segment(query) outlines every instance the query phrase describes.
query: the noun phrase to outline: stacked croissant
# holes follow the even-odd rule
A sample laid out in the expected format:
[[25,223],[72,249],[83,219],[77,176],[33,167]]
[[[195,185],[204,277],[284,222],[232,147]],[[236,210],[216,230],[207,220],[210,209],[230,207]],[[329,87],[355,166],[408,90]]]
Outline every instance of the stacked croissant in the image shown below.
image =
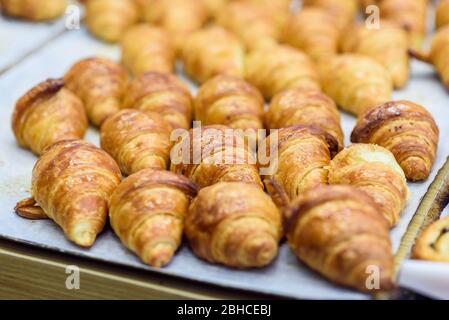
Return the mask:
[[[193,252],[206,261],[236,268],[257,268],[266,266],[276,259],[281,239],[285,236],[292,251],[305,264],[333,282],[367,292],[367,269],[374,265],[380,269],[380,291],[393,289],[395,273],[389,231],[399,222],[409,196],[407,181],[421,181],[429,178],[436,155],[439,131],[431,114],[421,105],[406,100],[392,101],[393,90],[405,86],[409,77],[409,47],[413,55],[434,64],[449,87],[449,30],[441,25],[429,55],[417,51],[416,44],[420,42],[423,10],[427,10],[427,2],[415,0],[375,0],[389,13],[378,29],[355,24],[360,1],[307,0],[302,11],[293,15],[289,9],[289,1],[213,0],[87,0],[86,23],[93,34],[106,41],[119,42],[122,50],[121,64],[102,58],[88,58],[78,62],[60,79],[50,79],[37,85],[18,100],[12,119],[14,133],[19,144],[40,156],[33,170],[31,197],[17,203],[16,213],[30,219],[50,218],[60,226],[69,240],[83,247],[92,246],[109,218],[110,225],[123,244],[150,266],[162,267],[171,261],[185,236]],[[357,123],[350,137],[353,144],[345,147],[338,108],[357,116]],[[195,96],[184,82],[174,74],[177,57],[182,63],[185,74],[200,86]],[[89,122],[100,130],[100,148],[82,140]],[[201,127],[192,128],[192,120],[201,122]]]

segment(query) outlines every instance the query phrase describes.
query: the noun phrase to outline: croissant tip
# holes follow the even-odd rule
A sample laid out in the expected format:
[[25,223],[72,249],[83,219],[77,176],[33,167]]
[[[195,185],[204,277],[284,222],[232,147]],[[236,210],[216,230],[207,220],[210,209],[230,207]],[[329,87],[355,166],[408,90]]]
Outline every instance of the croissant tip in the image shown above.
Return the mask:
[[246,248],[248,257],[246,258],[256,266],[263,266],[267,265],[276,257],[278,250],[278,245],[274,239],[270,237],[271,238],[262,237],[264,238],[253,238],[250,244]]
[[429,173],[429,169],[425,161],[422,159],[418,157],[410,157],[406,159],[401,163],[401,167],[403,168],[406,178],[412,181],[419,181],[424,180],[428,177]]
[[83,228],[78,228],[78,230],[75,230],[72,235],[71,239],[78,245],[82,247],[91,247],[94,243],[96,239],[96,235],[93,231],[86,230]]
[[143,260],[149,265],[153,267],[160,268],[166,265],[171,261],[173,257],[175,252],[175,248],[171,245],[166,243],[161,243],[144,250],[143,256]]

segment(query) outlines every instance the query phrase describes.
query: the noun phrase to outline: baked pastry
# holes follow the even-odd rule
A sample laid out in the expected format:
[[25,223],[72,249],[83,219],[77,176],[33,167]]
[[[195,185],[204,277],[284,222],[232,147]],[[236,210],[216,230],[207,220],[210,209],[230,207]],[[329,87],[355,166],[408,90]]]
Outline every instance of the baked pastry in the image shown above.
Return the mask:
[[393,83],[390,75],[386,68],[374,59],[358,54],[344,54],[327,60],[321,67],[321,81],[324,92],[328,95],[344,110],[357,115],[363,114],[366,110],[385,102],[391,100],[393,89]]
[[67,6],[67,0],[0,0],[0,5],[2,12],[9,16],[20,18],[27,20],[34,21],[39,21],[52,20],[62,16],[64,13]]
[[249,53],[246,60],[246,79],[255,86],[262,92],[266,99],[270,99],[276,94],[284,90],[295,88],[315,89],[320,90],[319,75],[313,63],[307,55],[298,50],[288,46],[282,45],[279,45],[268,48],[260,48]]
[[338,28],[343,29],[354,22],[357,14],[359,5],[358,0],[337,0],[339,1],[331,0],[304,0],[302,4],[306,7],[310,6],[317,7],[324,9],[330,13]]
[[447,25],[449,25],[449,0],[440,0],[436,8],[436,28],[441,28]]
[[145,24],[138,24],[126,31],[121,40],[122,57],[121,59],[123,64],[130,72],[134,76],[139,76],[147,72],[153,71],[170,73],[173,72],[175,65],[175,51],[169,33],[160,28]]
[[145,113],[138,110],[130,109],[125,109],[108,118],[101,127],[100,137],[101,147],[115,159],[123,174],[128,175],[139,171],[143,169],[150,168],[165,170],[168,164],[171,146],[170,139],[170,126],[162,117],[155,113]]
[[65,75],[64,80],[66,87],[78,96],[83,102],[89,119],[95,126],[99,127],[106,118],[119,111],[128,82],[128,75],[126,70],[120,65],[107,59],[101,58],[88,58],[77,62]]
[[[320,128],[308,126],[298,125],[280,129],[276,134],[269,135],[260,147],[266,148],[267,153],[271,160],[272,171],[271,173],[264,176],[264,183],[268,191],[276,204],[280,207],[286,206],[289,202],[305,192],[318,186],[323,184],[327,184],[328,178],[328,167],[332,156],[336,155],[337,149],[337,143],[335,139]],[[276,147],[276,152],[275,156],[272,160],[269,146],[273,143]],[[271,141],[274,137],[275,141]]]
[[46,149],[33,168],[31,198],[18,203],[15,209],[20,216],[32,219],[50,218],[56,222],[63,230],[67,238],[83,248],[92,246],[97,236],[102,230],[106,222],[109,197],[120,182],[121,177],[119,168],[111,157],[104,151],[87,142],[79,140],[64,140],[56,143]]
[[[378,206],[364,193],[351,186],[321,186],[306,193],[293,201],[289,208],[285,209],[286,232],[289,245],[298,258],[308,266],[333,282],[365,292],[388,291],[393,289],[394,264],[388,224],[379,212]],[[380,277],[378,281],[379,287],[369,287],[370,266],[376,266]]]
[[231,75],[239,77],[243,77],[244,71],[244,49],[238,38],[223,28],[217,26],[213,26],[194,32],[186,37],[182,49],[181,57],[186,74],[198,83],[202,83],[215,76],[221,74]]
[[169,263],[181,243],[184,226],[184,220],[188,210],[190,199],[196,195],[197,191],[196,186],[186,178],[168,171],[162,171],[150,169],[145,169],[127,177],[116,189],[109,200],[109,215],[112,228],[124,245],[139,256],[145,264],[155,267],[162,267]]
[[170,124],[173,129],[181,128],[188,129],[191,127],[192,117],[192,98],[188,87],[175,76],[170,74],[154,72],[148,72],[134,79],[130,84],[125,95],[123,108],[132,108],[147,112],[154,112],[159,114]]
[[235,268],[253,268],[266,266],[277,256],[278,246],[281,236],[281,217],[280,213],[268,195],[255,185],[238,182],[222,182],[200,190],[197,197],[193,200],[186,218],[185,227],[186,236],[192,249],[197,256],[210,262],[224,265]]
[[37,155],[41,154],[44,148],[60,140],[73,139],[79,139],[83,138],[88,125],[87,118],[82,101],[68,90],[64,88],[64,83],[62,79],[48,79],[34,87],[17,101],[12,118],[12,127],[17,141],[20,146],[29,149]]
[[336,155],[330,163],[329,170],[329,183],[333,184],[352,185],[365,192],[372,197],[374,201],[379,207],[382,214],[387,220],[391,227],[395,226],[398,222],[408,199],[409,193],[404,173],[391,152],[380,146],[369,144],[353,144]]
[[262,189],[264,188],[259,175],[255,152],[251,148],[247,147],[244,138],[230,128],[222,125],[212,125],[191,129],[188,134],[179,137],[171,152],[171,171],[184,175],[199,186],[201,188],[220,182],[241,182],[252,183]]
[[238,77],[223,75],[219,75],[205,82],[200,88],[194,100],[194,109],[195,119],[205,125],[222,124],[234,129],[240,129],[243,133],[247,133],[250,141],[257,142],[258,130],[263,128],[264,101],[262,96],[256,88]]
[[265,115],[265,124],[268,129],[278,129],[295,125],[314,125],[319,127],[335,138],[338,144],[338,151],[343,148],[344,141],[343,132],[340,125],[340,115],[336,105],[332,99],[319,91],[315,90],[301,89],[289,89],[281,92],[274,96]]
[[439,130],[432,116],[425,108],[410,101],[392,101],[383,104],[375,108],[360,116],[351,136],[351,141],[355,142],[370,143],[377,144],[386,148],[392,152],[408,179],[414,181],[424,180],[428,177],[435,159],[438,142]]
[[138,22],[139,16],[138,9],[134,1],[135,0],[90,0],[86,2],[86,24],[89,31],[96,37],[104,41],[114,43],[120,40],[126,29]]
[[401,88],[405,86],[410,76],[408,50],[409,43],[406,31],[393,24],[382,21],[380,29],[369,29],[364,25],[353,26],[344,32],[341,41],[341,48],[343,52],[355,53],[365,55],[372,58],[383,65],[389,72],[395,88]]
[[418,238],[413,250],[413,258],[417,259],[426,260],[437,262],[449,262],[449,217],[445,217],[435,222],[426,228]]
[[285,28],[281,39],[286,43],[305,52],[308,55],[317,63],[335,55],[338,53],[338,48],[340,32],[330,13],[325,9],[317,7],[306,7],[290,18]]

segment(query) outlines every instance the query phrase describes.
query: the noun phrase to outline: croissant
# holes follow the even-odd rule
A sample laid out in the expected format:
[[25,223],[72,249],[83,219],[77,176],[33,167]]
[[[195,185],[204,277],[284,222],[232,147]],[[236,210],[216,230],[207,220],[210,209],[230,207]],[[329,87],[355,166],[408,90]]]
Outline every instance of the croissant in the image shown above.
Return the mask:
[[311,7],[306,7],[290,18],[285,28],[281,39],[286,43],[303,51],[312,58],[315,62],[319,62],[338,53],[338,45],[340,33],[334,21],[328,11],[321,8]]
[[335,283],[354,288],[363,292],[372,292],[369,280],[371,266],[376,266],[379,272],[378,287],[372,290],[385,291],[393,289],[394,263],[388,225],[385,219],[379,214],[379,210],[375,203],[364,193],[351,186],[321,186],[307,192],[295,200],[289,207],[284,210],[287,237],[289,245],[298,258],[308,266]]
[[409,193],[404,173],[391,152],[380,146],[368,144],[355,144],[346,148],[334,157],[329,166],[329,184],[335,184],[352,185],[365,192],[372,197],[374,201],[379,207],[383,215],[388,221],[391,227],[397,224],[408,199]]
[[259,175],[255,152],[245,144],[244,137],[234,132],[231,128],[220,125],[212,125],[191,129],[188,134],[181,136],[172,149],[171,154],[171,171],[181,174],[185,176],[195,183],[201,188],[206,187],[219,182],[242,182],[251,183],[263,189],[263,185]]
[[138,22],[139,16],[137,7],[134,0],[116,0],[112,1],[108,0],[89,0],[86,4],[86,24],[90,32],[96,37],[104,41],[114,43],[118,41],[129,27]]
[[334,102],[331,98],[316,90],[300,89],[290,89],[282,92],[274,96],[265,115],[265,123],[267,128],[272,129],[278,129],[295,125],[316,125],[332,136],[338,142],[338,150],[343,149],[344,140],[343,133],[340,124],[340,115]]
[[358,0],[337,0],[339,1],[331,0],[304,0],[302,4],[306,7],[311,6],[320,8],[324,9],[329,12],[332,16],[332,20],[334,20],[337,25],[338,29],[343,29],[352,23],[355,19],[358,11],[359,5]]
[[347,52],[365,55],[372,58],[383,65],[389,72],[395,88],[401,88],[405,86],[409,78],[410,73],[408,53],[408,37],[406,32],[402,29],[392,24],[386,22],[382,22],[380,29],[369,29],[364,25],[353,26],[346,31],[341,41],[341,47],[343,52]]
[[33,171],[31,198],[19,202],[15,209],[20,216],[32,219],[49,218],[53,220],[62,228],[68,239],[83,247],[89,247],[93,245],[96,237],[102,230],[106,222],[109,197],[120,182],[121,177],[119,169],[113,159],[104,151],[87,142],[79,140],[64,140],[56,143],[46,149],[35,165]]
[[258,90],[248,83],[241,79],[233,76],[219,75],[209,80],[201,86],[194,101],[194,111],[196,120],[201,121],[203,125],[223,124],[233,129],[240,129],[245,132],[248,131],[250,141],[257,141],[258,129],[263,129],[264,100]]
[[408,101],[392,101],[383,104],[371,110],[359,117],[357,124],[352,133],[351,138],[351,142],[373,143],[384,147],[392,152],[408,179],[414,181],[425,180],[429,175],[435,158],[438,141],[439,130],[431,114],[421,106]]
[[184,225],[184,220],[188,210],[190,199],[196,195],[197,191],[196,186],[186,178],[168,171],[164,171],[149,169],[144,169],[126,178],[117,188],[112,195],[109,202],[109,215],[112,228],[124,245],[139,256],[145,264],[155,267],[162,267],[170,262],[175,252],[181,244]]
[[413,50],[409,51],[412,56],[420,60],[434,65],[439,74],[442,81],[449,90],[449,65],[447,62],[447,58],[449,55],[449,26],[445,26],[437,31],[433,37],[430,52],[428,53],[424,53]]
[[52,20],[57,18],[63,15],[67,6],[67,0],[0,0],[0,5],[2,12],[9,16],[16,17],[28,20],[35,21],[39,21]]
[[12,118],[12,128],[19,145],[29,149],[37,155],[41,154],[44,148],[60,140],[73,139],[79,139],[83,138],[88,125],[87,117],[82,102],[72,93],[68,90],[64,88],[64,83],[62,79],[49,79],[34,87],[18,100]]
[[123,108],[132,108],[147,112],[154,112],[160,114],[164,120],[168,122],[174,129],[179,128],[188,129],[191,127],[192,115],[192,98],[188,87],[173,75],[155,72],[148,72],[134,79],[130,84],[124,98]]
[[246,60],[246,79],[255,86],[262,92],[266,99],[270,99],[279,92],[293,88],[320,89],[319,76],[318,72],[312,61],[302,52],[288,46],[279,45],[268,48],[260,48],[249,53]]
[[181,56],[186,74],[198,83],[202,83],[215,76],[221,74],[231,75],[239,77],[243,77],[244,71],[244,50],[242,45],[236,36],[222,28],[217,26],[213,26],[195,32],[185,38],[184,44],[182,48]]
[[222,182],[200,190],[197,197],[193,200],[185,221],[185,233],[191,247],[196,255],[212,263],[216,263],[236,268],[251,268],[267,266],[277,256],[278,246],[281,236],[281,215],[269,196],[256,186],[250,184],[238,182]]
[[417,241],[414,247],[413,252],[413,256],[415,259],[428,260],[438,262],[449,262],[449,217],[445,217],[435,222],[425,229],[420,236]]
[[328,95],[344,110],[359,116],[368,109],[390,100],[392,95],[393,87],[391,76],[385,68],[375,60],[371,58],[357,54],[345,54],[329,59],[321,68],[321,81],[324,92]]
[[99,58],[89,58],[77,62],[67,73],[64,78],[66,87],[82,99],[87,112],[87,116],[95,126],[100,126],[107,117],[119,111],[123,96],[127,87],[128,79],[128,75],[125,69],[120,65],[107,59]]
[[[274,160],[273,170],[271,174],[265,176],[264,183],[268,191],[276,204],[280,207],[285,206],[299,195],[322,184],[327,184],[327,180],[328,172],[327,168],[331,159],[337,152],[337,143],[335,139],[320,129],[315,127],[303,126],[298,125],[280,129],[278,132],[274,142],[276,144],[277,156]],[[263,147],[268,146],[273,143],[271,134],[262,144]],[[270,155],[268,148],[266,152]]]
[[152,113],[144,113],[138,110],[129,109],[125,109],[107,119],[101,128],[100,140],[102,149],[109,153],[117,162],[123,174],[128,175],[135,173],[143,169],[150,168],[166,170],[169,158],[171,145],[170,140],[170,127],[168,123],[161,118],[158,114]]
[[437,28],[441,28],[447,25],[449,25],[449,0],[440,0],[436,8],[436,26]]
[[140,24],[130,28],[123,36],[121,40],[122,56],[122,63],[130,72],[133,76],[139,76],[147,72],[153,71],[170,73],[173,72],[175,65],[175,53],[173,45],[170,39],[170,35],[162,29],[145,24]]

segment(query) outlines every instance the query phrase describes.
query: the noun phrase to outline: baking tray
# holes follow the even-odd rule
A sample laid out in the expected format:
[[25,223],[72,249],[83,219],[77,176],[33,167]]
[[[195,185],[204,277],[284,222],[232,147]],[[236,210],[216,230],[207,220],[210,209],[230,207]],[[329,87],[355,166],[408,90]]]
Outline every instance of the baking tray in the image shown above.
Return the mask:
[[[18,148],[10,127],[10,121],[15,101],[25,92],[40,81],[50,77],[60,77],[78,60],[92,56],[101,56],[119,60],[119,47],[104,44],[94,39],[83,29],[64,32],[36,52],[5,72],[0,77],[0,116],[4,123],[0,128],[0,200],[0,237],[11,240],[78,256],[125,266],[221,286],[293,298],[320,299],[369,299],[370,296],[334,285],[302,265],[291,252],[285,243],[281,245],[278,258],[268,267],[256,270],[241,271],[210,264],[196,258],[184,244],[168,267],[161,269],[155,269],[145,265],[133,254],[121,245],[118,239],[108,228],[101,234],[93,247],[89,249],[83,249],[66,240],[58,226],[49,220],[30,221],[19,217],[12,211],[17,201],[30,196],[31,171],[37,158],[28,151]],[[415,60],[412,64],[412,80],[405,90],[395,92],[394,99],[408,99],[425,106],[435,117],[440,129],[440,142],[434,167],[428,180],[420,183],[409,183],[411,196],[400,223],[390,232],[395,252],[400,248],[403,256],[407,254],[411,241],[401,241],[423,197],[449,154],[449,144],[445,143],[445,137],[449,136],[449,117],[447,117],[449,105],[449,94],[439,81],[431,67]],[[342,124],[348,145],[350,133],[355,124],[355,118],[342,112]],[[91,127],[87,132],[86,139],[98,145],[98,132]],[[195,86],[184,78],[195,92]],[[413,238],[417,231],[413,232],[407,236]],[[437,185],[436,191],[441,191],[441,185]],[[430,197],[430,207],[434,200]]]

